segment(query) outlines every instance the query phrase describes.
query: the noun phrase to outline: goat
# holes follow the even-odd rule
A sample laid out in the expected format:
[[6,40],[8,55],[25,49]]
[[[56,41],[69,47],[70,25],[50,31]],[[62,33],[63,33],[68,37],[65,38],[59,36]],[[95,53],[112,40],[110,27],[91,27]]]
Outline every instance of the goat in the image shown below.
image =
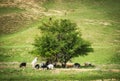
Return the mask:
[[91,66],[93,65],[89,62],[85,62],[84,65],[87,66]]
[[49,69],[53,69],[54,67],[54,65],[52,64],[48,64],[48,65],[44,63],[40,63],[40,67],[44,69],[46,68],[48,70]]
[[40,67],[44,69],[48,67],[47,66],[45,63],[40,63]]
[[74,67],[76,68],[80,68],[80,64],[78,63],[74,63]]
[[37,58],[38,60],[37,56],[32,62],[33,63],[31,63],[33,68],[34,68],[36,63],[37,63]]
[[53,69],[54,67],[54,65],[53,64],[49,64],[48,66],[47,64],[47,69]]
[[39,69],[40,67],[39,63],[38,65],[37,63],[35,66],[36,69]]
[[20,63],[19,67],[22,68],[22,67],[26,67],[26,62],[21,62],[23,63]]

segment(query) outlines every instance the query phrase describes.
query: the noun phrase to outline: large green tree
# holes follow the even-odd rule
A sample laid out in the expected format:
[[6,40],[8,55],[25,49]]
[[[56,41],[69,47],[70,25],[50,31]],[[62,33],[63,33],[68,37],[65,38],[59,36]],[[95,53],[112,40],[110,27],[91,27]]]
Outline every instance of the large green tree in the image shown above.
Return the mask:
[[39,28],[40,29],[42,33],[41,36],[36,39],[34,44],[35,48],[35,52],[42,57],[48,61],[57,62],[61,62],[64,68],[66,65],[66,64],[71,58],[80,56],[87,55],[88,53],[93,51],[92,47],[91,49],[91,44],[87,41],[85,41],[85,40],[81,38],[81,35],[80,30],[79,32],[76,24],[71,22],[70,20],[65,19],[55,20],[51,20],[50,18],[50,20],[42,24]]

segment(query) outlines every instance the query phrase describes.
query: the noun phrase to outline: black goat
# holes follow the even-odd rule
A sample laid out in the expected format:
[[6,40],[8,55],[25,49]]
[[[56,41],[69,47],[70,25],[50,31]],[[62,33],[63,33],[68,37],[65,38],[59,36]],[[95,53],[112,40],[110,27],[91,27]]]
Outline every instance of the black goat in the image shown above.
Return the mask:
[[38,65],[37,63],[35,66],[36,69],[39,69],[40,67],[39,63]]
[[76,68],[80,68],[80,64],[78,63],[74,63],[74,67]]
[[20,63],[19,67],[22,68],[22,67],[26,67],[27,63],[25,62],[21,62],[23,63]]
[[40,67],[44,69],[48,67],[46,66],[48,65],[44,64]]

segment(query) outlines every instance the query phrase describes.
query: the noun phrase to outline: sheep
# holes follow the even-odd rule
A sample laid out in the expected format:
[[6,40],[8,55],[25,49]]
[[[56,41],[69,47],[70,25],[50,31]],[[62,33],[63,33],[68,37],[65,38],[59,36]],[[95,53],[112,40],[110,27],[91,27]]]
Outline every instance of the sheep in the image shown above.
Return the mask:
[[37,56],[32,62],[33,63],[31,63],[33,68],[35,68],[35,64],[37,63],[37,58],[38,60]]
[[74,64],[72,63],[67,63],[66,66],[66,68],[73,68],[74,66]]
[[21,62],[23,63],[20,63],[19,67],[22,68],[22,67],[26,67],[26,62]]
[[62,64],[60,63],[55,63],[53,64],[55,68],[61,68]]
[[75,64],[71,63],[67,63],[66,66],[66,68],[71,68],[75,67],[76,68],[80,68],[80,64],[78,63],[73,63]]

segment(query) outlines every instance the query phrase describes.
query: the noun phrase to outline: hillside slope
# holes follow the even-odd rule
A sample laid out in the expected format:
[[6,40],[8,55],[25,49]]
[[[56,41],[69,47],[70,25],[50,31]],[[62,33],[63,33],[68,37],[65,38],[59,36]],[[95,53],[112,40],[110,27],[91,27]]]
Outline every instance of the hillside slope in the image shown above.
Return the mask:
[[[1,58],[0,56],[0,61],[22,61],[26,60],[27,62],[31,62],[31,61],[34,57],[29,53],[33,48],[32,44],[34,41],[34,37],[36,37],[36,35],[40,35],[40,31],[36,28],[41,24],[42,21],[46,19],[50,16],[58,18],[66,18],[72,20],[72,21],[77,23],[79,29],[80,27],[82,34],[83,38],[91,42],[94,49],[94,52],[85,57],[78,57],[71,60],[74,62],[80,62],[78,63],[91,62],[97,64],[105,64],[109,63],[112,64],[116,63],[119,64],[120,62],[120,58],[118,58],[120,55],[119,47],[120,41],[120,26],[119,28],[120,22],[120,4],[119,6],[120,0],[70,0],[57,0],[59,1],[54,0],[50,1],[51,0],[42,0],[43,2],[44,3],[38,2],[40,3],[35,2],[38,0],[31,0],[29,4],[27,1],[28,0],[24,0],[28,3],[22,2],[23,3],[19,6],[17,6],[17,8],[24,9],[23,11],[18,13],[14,12],[9,14],[9,12],[4,14],[0,15],[1,21],[0,21],[2,30],[0,29],[3,35],[1,36],[0,43],[0,52]],[[11,32],[9,32],[9,28],[13,28],[13,31],[11,30],[13,34],[10,34]],[[21,27],[25,27],[27,29],[22,30],[21,31]],[[7,31],[9,33],[6,36]],[[5,25],[2,25],[3,24],[3,20]],[[34,4],[38,6],[32,6],[34,5]],[[25,25],[28,23],[27,27]],[[20,22],[21,23],[23,24],[21,26]],[[11,26],[9,25],[7,24],[11,24]],[[16,33],[13,32],[16,31]],[[21,1],[23,0],[18,0]],[[38,18],[43,18],[41,19]]]
[[23,0],[25,1],[21,0],[2,0],[4,1],[0,1],[0,23],[1,29],[0,27],[0,32],[1,36],[3,34],[7,34],[17,32],[22,29],[26,28],[28,25],[37,20],[42,17],[40,16],[44,14],[40,13],[45,9],[39,6],[41,4],[39,4],[33,0]]

